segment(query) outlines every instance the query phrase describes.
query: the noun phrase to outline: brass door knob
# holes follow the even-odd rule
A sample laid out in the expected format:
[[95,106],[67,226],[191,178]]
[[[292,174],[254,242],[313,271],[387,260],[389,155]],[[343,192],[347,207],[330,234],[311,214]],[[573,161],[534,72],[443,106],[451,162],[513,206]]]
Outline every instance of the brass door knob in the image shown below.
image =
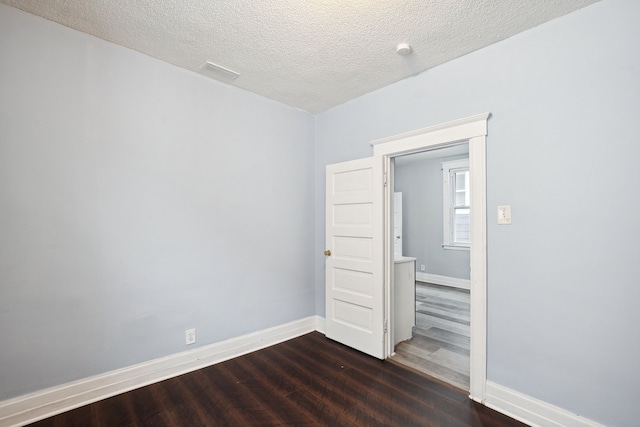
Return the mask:
[[331,256],[331,251],[329,250],[325,250],[324,253],[325,256]]

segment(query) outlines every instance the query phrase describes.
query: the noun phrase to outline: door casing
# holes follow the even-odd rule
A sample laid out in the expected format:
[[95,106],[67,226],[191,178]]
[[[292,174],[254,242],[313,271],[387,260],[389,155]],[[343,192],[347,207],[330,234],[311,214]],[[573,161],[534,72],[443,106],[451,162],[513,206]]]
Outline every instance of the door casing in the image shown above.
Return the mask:
[[[374,158],[383,164],[384,185],[384,283],[385,325],[391,318],[391,283],[393,276],[393,157],[450,146],[466,141],[469,145],[469,156],[471,204],[471,213],[470,286],[471,311],[470,348],[470,384],[469,397],[475,401],[484,403],[486,392],[487,326],[486,300],[487,290],[487,237],[486,174],[486,147],[487,125],[490,113],[485,113],[398,135],[373,141]],[[386,334],[384,354],[388,358],[393,352],[392,334]]]

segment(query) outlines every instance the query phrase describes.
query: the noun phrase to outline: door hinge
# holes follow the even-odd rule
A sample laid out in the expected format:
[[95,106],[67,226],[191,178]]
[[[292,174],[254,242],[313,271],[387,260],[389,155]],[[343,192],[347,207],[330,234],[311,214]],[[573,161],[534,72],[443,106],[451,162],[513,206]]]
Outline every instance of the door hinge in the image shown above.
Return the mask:
[[387,184],[387,173],[384,173],[383,178],[384,185],[386,188]]
[[387,334],[387,321],[385,318],[384,323],[384,334]]

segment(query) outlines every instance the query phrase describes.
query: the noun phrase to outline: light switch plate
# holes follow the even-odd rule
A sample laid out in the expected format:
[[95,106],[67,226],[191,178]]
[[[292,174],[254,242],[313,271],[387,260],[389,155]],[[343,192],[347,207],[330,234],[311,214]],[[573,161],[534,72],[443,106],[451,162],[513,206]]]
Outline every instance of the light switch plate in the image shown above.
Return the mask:
[[497,209],[497,220],[498,224],[504,225],[508,225],[511,224],[511,210],[509,205],[504,205],[506,206],[498,206]]

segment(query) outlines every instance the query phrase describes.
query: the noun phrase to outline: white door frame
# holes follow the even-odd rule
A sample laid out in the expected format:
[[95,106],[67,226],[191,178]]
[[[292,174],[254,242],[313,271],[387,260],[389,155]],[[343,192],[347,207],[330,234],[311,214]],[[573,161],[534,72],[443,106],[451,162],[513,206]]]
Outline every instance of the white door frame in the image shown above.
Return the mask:
[[[390,178],[392,174],[392,157],[440,148],[467,141],[469,145],[469,156],[471,204],[471,215],[470,282],[471,318],[470,341],[470,398],[478,402],[484,403],[486,393],[487,325],[486,300],[487,286],[486,156],[487,121],[491,113],[485,113],[406,133],[373,141],[374,158],[382,162],[385,176],[384,201],[384,272],[385,318],[390,319],[392,297],[390,284],[393,276],[393,186]],[[389,357],[393,351],[392,335],[387,333],[385,343],[385,357]]]

